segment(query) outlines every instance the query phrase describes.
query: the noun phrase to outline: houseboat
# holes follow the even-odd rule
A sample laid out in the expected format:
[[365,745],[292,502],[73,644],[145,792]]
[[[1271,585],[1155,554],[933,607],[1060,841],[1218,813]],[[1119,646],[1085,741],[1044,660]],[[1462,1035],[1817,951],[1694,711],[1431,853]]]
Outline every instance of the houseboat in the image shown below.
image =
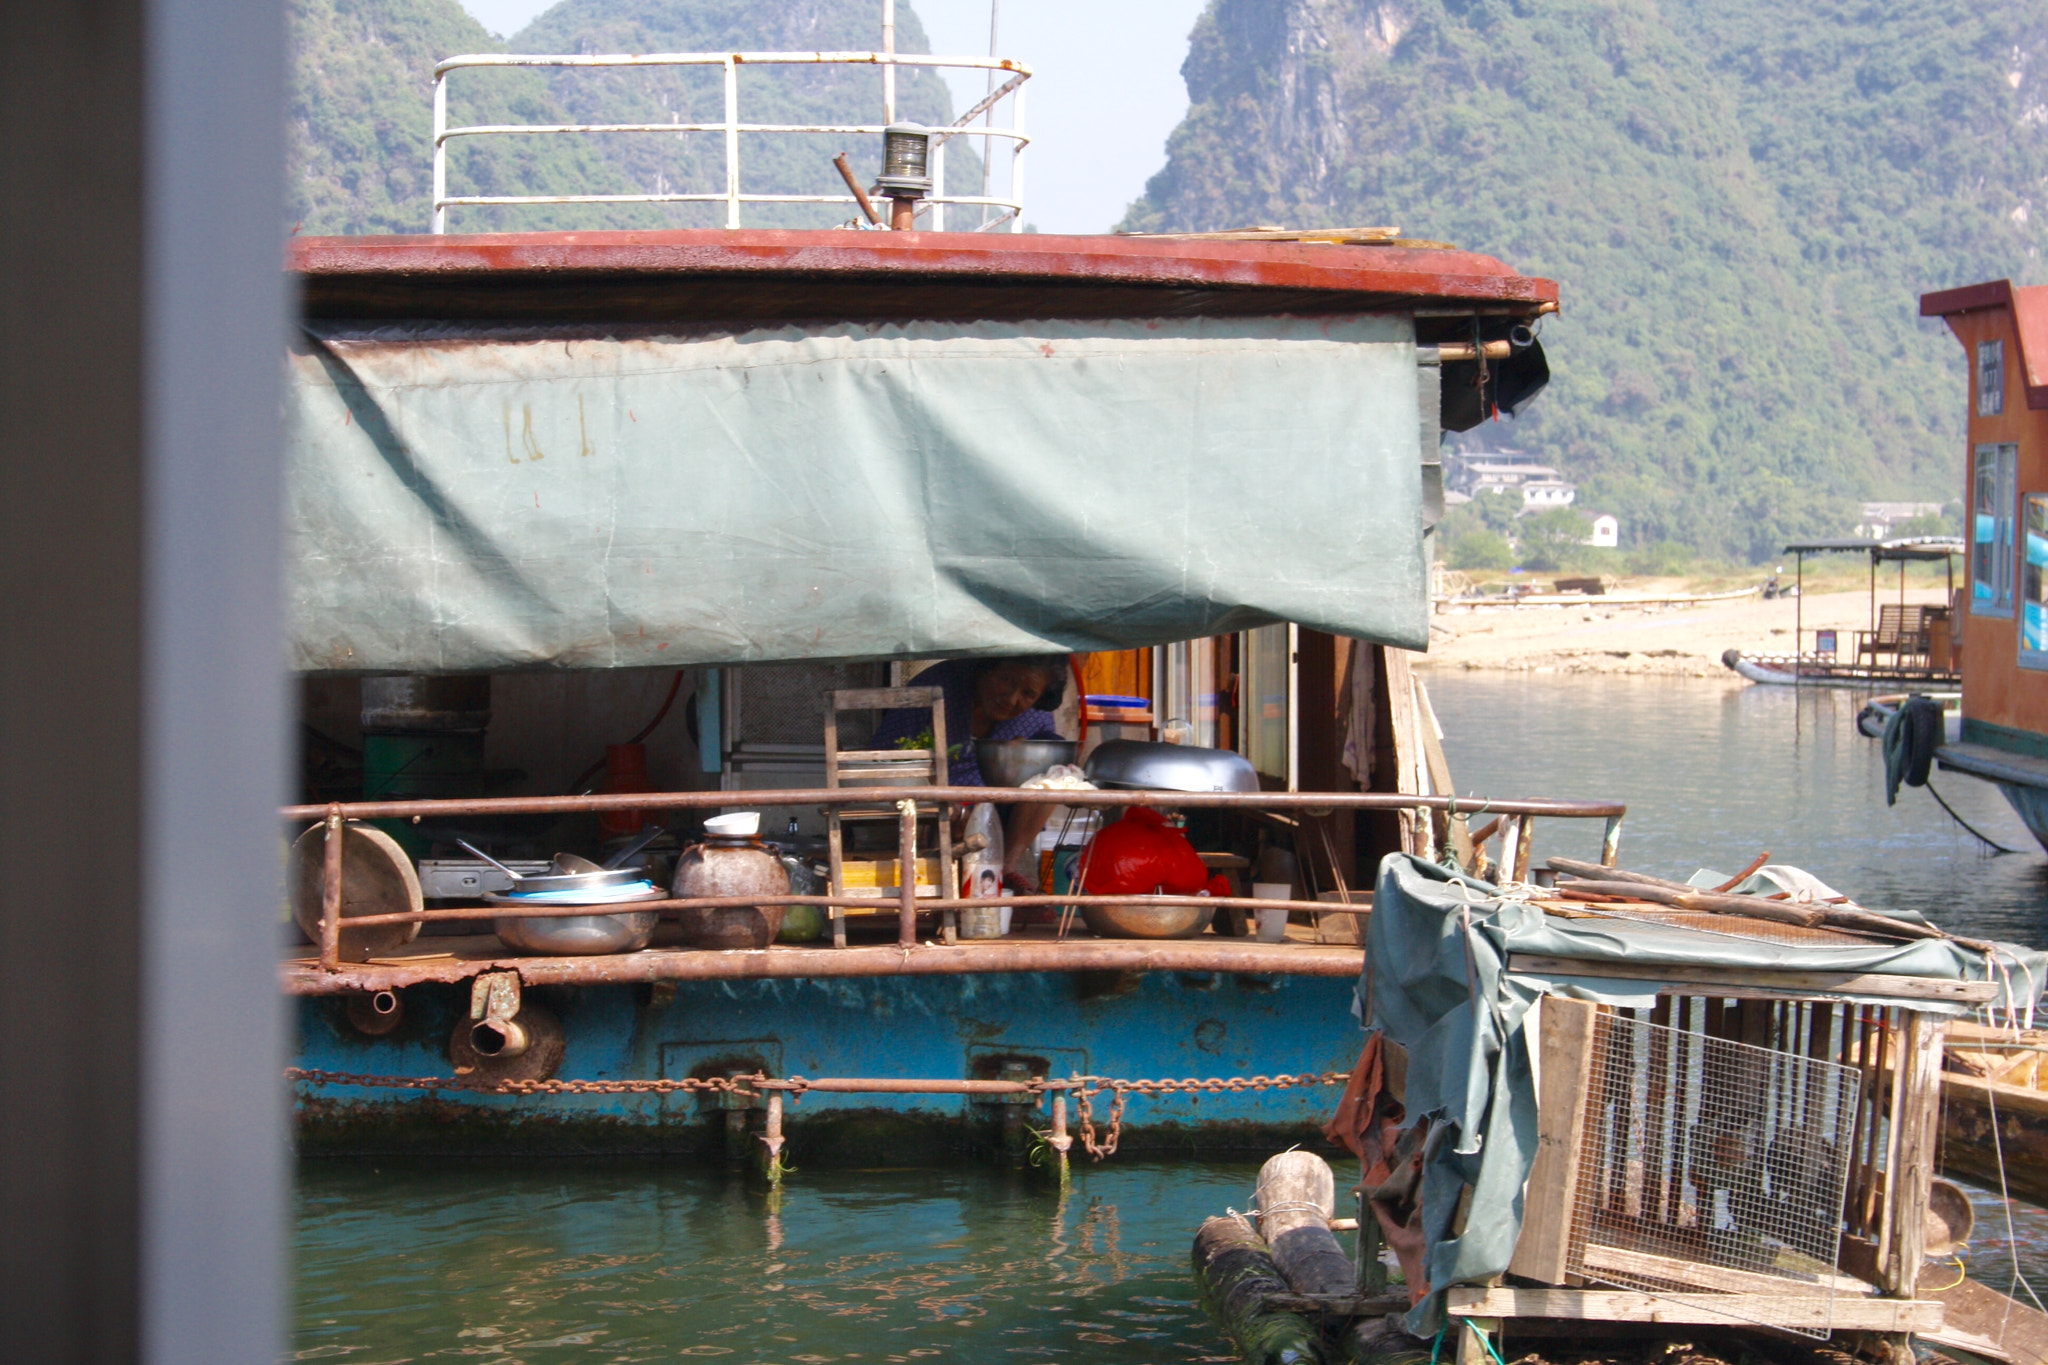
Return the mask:
[[1938,766],[1995,783],[2043,847],[2048,847],[2048,576],[2048,414],[2048,353],[2048,287],[2016,287],[2002,280],[1931,293],[1921,298],[1921,315],[1945,320],[1969,360],[1968,436],[1962,488],[1968,515],[1967,578],[1956,616],[1961,698],[1958,738],[1929,747]]
[[[284,812],[296,927],[281,979],[298,1006],[297,1111],[305,1151],[606,1150],[891,1161],[1044,1131],[1055,1148],[1236,1147],[1314,1135],[1357,1051],[1349,1021],[1374,868],[1392,851],[1527,870],[1537,820],[1589,818],[1618,837],[1617,803],[1456,798],[1408,652],[1426,647],[1439,436],[1528,403],[1548,372],[1531,324],[1556,307],[1557,287],[1490,258],[1373,229],[1122,238],[925,230],[951,202],[1017,222],[1013,207],[944,195],[940,139],[1012,130],[913,128],[885,119],[837,131],[883,149],[873,191],[844,167],[847,229],[753,229],[735,159],[725,189],[727,229],[295,239],[288,259],[302,310],[289,365],[290,657],[301,683],[302,799]],[[1076,862],[1132,806],[1203,874],[1125,885]],[[479,64],[758,66],[778,62],[936,63],[887,53],[450,59],[441,81]],[[978,669],[1023,659],[1041,721],[984,735]],[[436,229],[473,201],[447,194],[438,150]],[[491,131],[437,126],[437,147]]]

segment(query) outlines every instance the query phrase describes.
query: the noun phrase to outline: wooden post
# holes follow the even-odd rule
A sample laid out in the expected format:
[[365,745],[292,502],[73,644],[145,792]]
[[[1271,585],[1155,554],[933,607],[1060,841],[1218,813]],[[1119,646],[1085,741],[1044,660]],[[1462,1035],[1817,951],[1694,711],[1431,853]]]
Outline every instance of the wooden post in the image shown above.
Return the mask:
[[1885,1272],[1886,1289],[1895,1297],[1914,1297],[1925,1247],[1925,1216],[1937,1159],[1938,1119],[1946,1021],[1940,1016],[1915,1011],[1906,1015],[1906,1040],[1895,1070],[1904,1083],[1895,1087],[1894,1128],[1897,1136],[1887,1182],[1892,1211],[1892,1254]]
[[331,806],[327,818],[323,854],[322,906],[320,922],[320,961],[323,968],[332,972],[340,969],[340,926],[343,896],[343,843],[346,827],[337,805]]
[[1525,1191],[1522,1230],[1509,1268],[1511,1273],[1544,1283],[1564,1285],[1568,1272],[1570,1233],[1576,1208],[1583,1155],[1584,1112],[1591,1084],[1598,1005],[1560,996],[1544,996],[1532,1017],[1537,1036],[1539,1082],[1538,1146]]
[[[846,895],[843,876],[843,831],[841,807],[834,805],[827,810],[828,867],[828,892],[836,898]],[[827,692],[825,699],[825,721],[823,731],[827,787],[838,787],[838,704],[836,695]],[[832,905],[828,910],[833,946],[840,949],[847,946],[847,908],[841,905]]]
[[899,946],[905,948],[916,947],[916,912],[917,862],[916,835],[917,813],[915,800],[906,799],[897,803],[899,818],[898,876],[899,884]]
[[1386,1267],[1380,1256],[1384,1244],[1378,1220],[1372,1210],[1368,1197],[1362,1185],[1357,1192],[1357,1261],[1356,1290],[1361,1297],[1377,1297],[1385,1292],[1388,1281]]
[[1525,818],[1519,815],[1503,816],[1501,826],[1502,850],[1498,864],[1499,880],[1514,880],[1516,867],[1526,869],[1527,859],[1524,847]]
[[1329,1164],[1317,1154],[1296,1150],[1275,1155],[1262,1166],[1255,1189],[1261,1233],[1289,1286],[1298,1294],[1343,1295],[1353,1292],[1357,1274],[1328,1225],[1334,1212],[1335,1180]]
[[1601,863],[1604,867],[1618,867],[1618,847],[1622,824],[1622,816],[1611,816],[1606,819],[1603,835]]

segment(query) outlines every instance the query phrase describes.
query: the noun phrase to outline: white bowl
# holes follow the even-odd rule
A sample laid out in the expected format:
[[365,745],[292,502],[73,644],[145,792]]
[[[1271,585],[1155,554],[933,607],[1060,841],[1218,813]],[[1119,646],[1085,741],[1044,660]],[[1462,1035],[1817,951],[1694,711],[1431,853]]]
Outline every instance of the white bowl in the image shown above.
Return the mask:
[[759,834],[762,815],[757,810],[724,814],[708,818],[704,823],[705,834],[715,837],[753,838]]

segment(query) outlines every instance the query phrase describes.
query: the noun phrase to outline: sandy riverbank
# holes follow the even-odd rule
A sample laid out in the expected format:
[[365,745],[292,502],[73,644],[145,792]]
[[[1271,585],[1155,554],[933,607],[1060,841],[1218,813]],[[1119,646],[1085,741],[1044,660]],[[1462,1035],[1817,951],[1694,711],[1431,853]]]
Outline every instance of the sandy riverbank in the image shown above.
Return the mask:
[[[1565,606],[1443,606],[1433,614],[1430,650],[1414,662],[1423,668],[1707,677],[1743,682],[1719,660],[1729,648],[1755,652],[1791,652],[1796,611],[1810,648],[1814,628],[1838,628],[1843,650],[1853,649],[1853,631],[1869,627],[1870,600],[1866,590],[1814,594],[1800,600],[1747,598],[1695,606],[1609,605],[1595,597]],[[1945,599],[1941,588],[1907,590],[1906,602],[1938,604]],[[1899,601],[1896,589],[1878,594],[1880,602]]]

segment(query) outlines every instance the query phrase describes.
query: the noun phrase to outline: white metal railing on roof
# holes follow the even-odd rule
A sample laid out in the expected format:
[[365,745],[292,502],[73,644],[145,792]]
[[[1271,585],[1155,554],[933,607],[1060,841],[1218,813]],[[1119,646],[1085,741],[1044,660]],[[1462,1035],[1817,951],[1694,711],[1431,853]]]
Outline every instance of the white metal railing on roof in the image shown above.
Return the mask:
[[[982,207],[987,221],[973,225],[980,231],[1008,224],[1012,231],[1022,230],[1023,152],[1030,141],[1025,132],[1025,84],[1032,72],[1017,62],[991,57],[946,57],[878,52],[788,52],[603,55],[542,55],[474,54],[451,57],[434,68],[432,232],[445,233],[450,207],[557,204],[670,203],[725,203],[727,228],[742,227],[741,206],[748,203],[804,203],[857,205],[852,194],[767,194],[742,191],[740,133],[880,135],[895,118],[895,68],[902,67],[976,69],[1010,76],[949,126],[934,133],[929,159],[934,192],[920,203],[919,213],[930,213],[930,230],[943,230],[948,206]],[[595,133],[723,134],[724,189],[716,192],[591,195],[542,195],[452,196],[447,193],[447,153],[452,140],[465,137],[583,134]],[[723,67],[724,118],[716,123],[524,124],[447,126],[447,83],[452,72],[465,69],[520,67],[604,68],[610,67]],[[808,125],[747,123],[740,121],[738,79],[740,66],[875,65],[884,69],[883,122]],[[948,195],[945,189],[945,144],[961,136],[982,138],[984,164],[998,141],[1011,147],[1011,182],[1008,197],[985,194]],[[967,126],[1007,99],[1011,101],[1010,126]]]

